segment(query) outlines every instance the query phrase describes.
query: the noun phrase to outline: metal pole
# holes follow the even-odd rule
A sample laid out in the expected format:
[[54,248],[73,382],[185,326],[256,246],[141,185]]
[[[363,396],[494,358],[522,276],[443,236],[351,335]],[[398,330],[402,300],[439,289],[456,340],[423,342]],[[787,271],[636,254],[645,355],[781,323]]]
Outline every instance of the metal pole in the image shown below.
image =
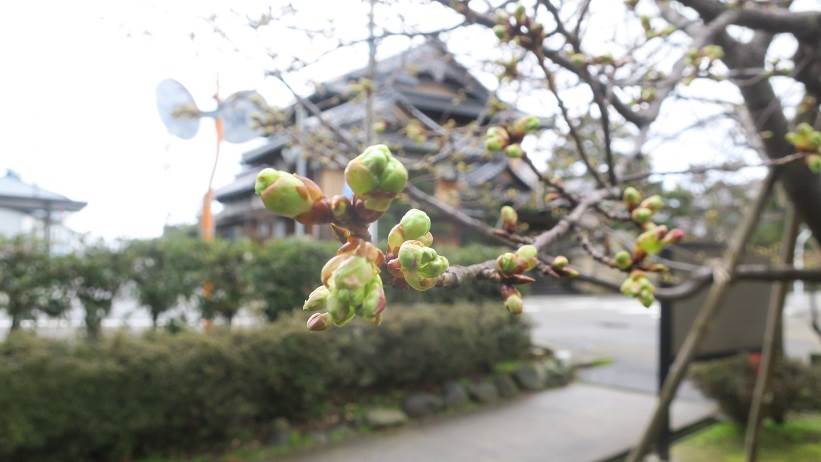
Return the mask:
[[[663,299],[660,303],[659,336],[658,355],[658,386],[657,391],[660,396],[662,388],[669,372],[671,360],[673,356],[673,308],[671,299]],[[663,414],[658,434],[656,445],[658,458],[662,461],[670,461],[670,455],[671,431],[670,418],[670,412],[668,407]],[[670,259],[670,253],[669,249],[665,249],[660,256]],[[662,283],[662,287],[670,284]]]
[[[369,19],[368,26],[369,34],[368,41],[369,49],[368,72],[368,77],[370,81],[370,86],[367,93],[366,106],[365,128],[366,138],[366,145],[372,145],[374,138],[374,97],[376,82],[375,83],[376,73],[376,63],[375,59],[376,53],[376,42],[374,32],[375,27],[374,16],[374,12],[376,0],[370,0]],[[372,223],[369,227],[369,232],[374,243],[378,240],[378,220]]]
[[734,276],[738,262],[768,199],[777,175],[775,170],[771,169],[755,199],[754,204],[748,210],[744,217],[743,223],[738,227],[720,264],[714,271],[714,280],[706,299],[676,356],[660,392],[657,404],[649,421],[645,427],[638,442],[627,458],[627,462],[639,462],[648,451],[660,427],[674,397],[699,346],[710,330],[714,316],[719,312],[726,292]]

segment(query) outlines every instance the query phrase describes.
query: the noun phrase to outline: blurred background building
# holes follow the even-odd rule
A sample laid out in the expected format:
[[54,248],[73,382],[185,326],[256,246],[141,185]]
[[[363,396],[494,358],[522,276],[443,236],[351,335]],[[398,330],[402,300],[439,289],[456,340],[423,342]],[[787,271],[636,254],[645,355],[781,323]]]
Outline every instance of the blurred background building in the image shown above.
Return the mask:
[[19,235],[27,235],[43,239],[48,244],[51,251],[55,253],[64,253],[70,250],[74,244],[78,242],[79,235],[64,225],[63,221],[68,214],[79,211],[86,206],[85,202],[72,200],[61,194],[44,189],[36,185],[24,182],[18,174],[11,170],[7,170],[4,176],[0,178],[0,237],[13,237]]

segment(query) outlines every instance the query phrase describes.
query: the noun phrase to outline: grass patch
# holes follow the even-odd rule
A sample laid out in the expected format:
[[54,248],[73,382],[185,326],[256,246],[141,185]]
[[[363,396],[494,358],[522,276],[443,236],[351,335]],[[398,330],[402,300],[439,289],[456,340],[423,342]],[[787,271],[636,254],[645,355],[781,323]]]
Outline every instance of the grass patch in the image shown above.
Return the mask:
[[[781,426],[769,421],[765,422],[760,438],[759,460],[771,462],[812,462],[821,461],[821,414],[797,415]],[[722,422],[683,440],[673,447],[673,455],[676,460],[683,462],[709,461],[718,462],[738,462],[744,460],[744,429],[730,422]]]

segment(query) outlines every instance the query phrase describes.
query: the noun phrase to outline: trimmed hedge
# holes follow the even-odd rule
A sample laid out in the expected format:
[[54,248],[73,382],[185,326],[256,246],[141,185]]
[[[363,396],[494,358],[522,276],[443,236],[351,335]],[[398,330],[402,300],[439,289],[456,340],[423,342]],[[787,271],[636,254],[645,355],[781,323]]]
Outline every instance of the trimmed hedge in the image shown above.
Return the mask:
[[[761,358],[759,354],[740,354],[731,357],[693,364],[690,375],[696,387],[709,397],[716,400],[724,414],[740,425],[746,424],[752,400],[753,393]],[[816,411],[821,410],[821,366],[808,366],[796,360],[785,358],[777,364],[773,371],[769,388],[772,398],[768,400],[764,408],[764,416],[772,418],[776,422],[783,422],[790,411],[809,410]]]
[[500,309],[455,305],[388,309],[383,325],[378,328],[360,323],[320,334],[305,331],[303,316],[288,316],[261,329],[221,331],[208,335],[186,332],[176,335],[158,332],[140,338],[124,334],[91,343],[76,343],[38,338],[23,334],[12,335],[0,348],[0,460],[31,461],[123,460],[150,453],[175,452],[204,448],[258,431],[278,417],[301,421],[322,414],[335,399],[391,387],[418,386],[490,371],[495,362],[524,357],[530,348],[528,325]]

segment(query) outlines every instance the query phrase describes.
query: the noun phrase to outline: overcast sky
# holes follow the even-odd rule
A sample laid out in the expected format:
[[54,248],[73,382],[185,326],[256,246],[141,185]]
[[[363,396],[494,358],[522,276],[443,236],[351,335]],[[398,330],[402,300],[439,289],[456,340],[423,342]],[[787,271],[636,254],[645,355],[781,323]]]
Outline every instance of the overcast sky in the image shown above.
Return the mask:
[[[207,181],[214,150],[213,124],[206,119],[194,140],[177,140],[167,133],[156,112],[154,92],[158,81],[174,77],[188,87],[202,109],[210,109],[218,75],[222,97],[239,90],[257,89],[274,105],[288,102],[287,92],[263,73],[291,55],[315,56],[329,45],[322,37],[307,41],[303,33],[282,28],[258,31],[248,28],[246,16],[257,17],[271,1],[36,1],[8,2],[0,7],[0,48],[2,89],[0,174],[5,167],[17,171],[24,180],[89,204],[66,222],[75,230],[106,238],[155,236],[161,233],[164,224],[194,222]],[[305,28],[323,28],[328,17],[338,19],[334,35],[356,39],[365,33],[367,4],[353,0],[310,1],[311,9],[300,16],[298,23]],[[365,48],[361,46],[338,52],[291,80],[301,91],[309,90],[311,81],[327,80],[366,63]],[[494,46],[495,40],[487,30],[452,33],[447,45],[470,66],[471,55]],[[239,155],[260,141],[238,145],[224,144],[215,185],[227,184],[239,170]],[[403,9],[407,20],[431,29],[453,23],[454,16],[443,13],[430,18],[428,10]],[[401,37],[380,44],[380,57],[398,52],[410,43]],[[552,107],[548,100],[535,97],[519,102],[536,113]],[[379,22],[389,28],[399,28],[395,10],[380,9]],[[599,32],[619,28],[604,14],[589,29]],[[215,32],[207,18],[216,14],[216,22],[232,41]],[[594,8],[611,8],[620,1],[593,2]],[[670,155],[669,166],[679,167],[683,160]],[[479,72],[480,80],[493,87],[489,74]],[[265,51],[279,53],[279,61],[272,62]]]

